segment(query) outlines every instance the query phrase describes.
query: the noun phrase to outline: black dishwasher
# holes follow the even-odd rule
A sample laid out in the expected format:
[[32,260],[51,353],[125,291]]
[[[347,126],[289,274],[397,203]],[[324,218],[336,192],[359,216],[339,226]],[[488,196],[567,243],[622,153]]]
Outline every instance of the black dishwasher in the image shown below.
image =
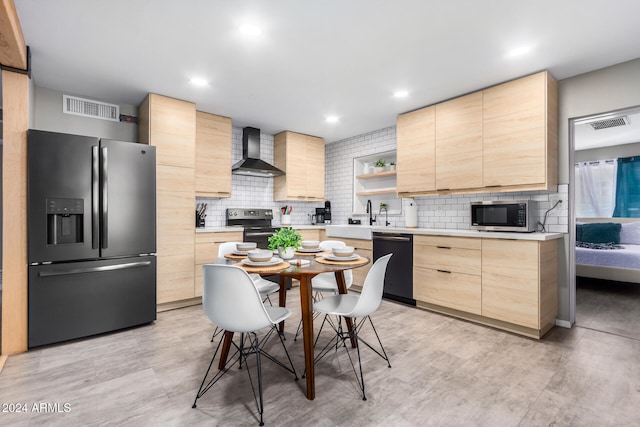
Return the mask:
[[385,278],[383,297],[393,300],[412,305],[416,305],[413,295],[413,236],[409,234],[373,232],[373,253],[374,261],[381,257],[393,252],[393,255],[389,261]]

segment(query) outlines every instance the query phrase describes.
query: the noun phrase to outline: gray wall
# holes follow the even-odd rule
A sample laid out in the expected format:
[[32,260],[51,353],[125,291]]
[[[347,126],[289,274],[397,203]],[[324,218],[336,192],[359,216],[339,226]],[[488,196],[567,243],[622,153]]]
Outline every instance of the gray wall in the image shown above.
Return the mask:
[[[630,61],[559,81],[559,183],[565,184],[569,182],[573,169],[573,153],[570,153],[569,132],[569,119],[589,116],[611,111],[640,105],[640,58]],[[564,238],[562,243],[564,259],[560,259],[559,320],[570,320],[570,310],[572,287],[575,281],[572,277],[574,257],[573,259],[575,235],[571,234]],[[570,219],[569,230],[574,228],[573,218]],[[573,217],[574,212],[569,213]]]
[[577,151],[575,151],[574,163],[580,162],[600,160],[614,159],[622,157],[628,157],[640,155],[640,142],[636,143],[632,143],[619,145],[608,147],[603,147]]
[[[35,87],[34,108],[34,121],[30,122],[30,127],[34,129],[106,138],[138,143],[137,130],[137,125],[129,123],[111,121],[72,115],[63,113],[63,94],[72,95],[94,100],[116,104],[118,103],[112,100],[97,99],[79,94],[58,91],[41,87]],[[137,107],[120,104],[120,114],[137,116]]]

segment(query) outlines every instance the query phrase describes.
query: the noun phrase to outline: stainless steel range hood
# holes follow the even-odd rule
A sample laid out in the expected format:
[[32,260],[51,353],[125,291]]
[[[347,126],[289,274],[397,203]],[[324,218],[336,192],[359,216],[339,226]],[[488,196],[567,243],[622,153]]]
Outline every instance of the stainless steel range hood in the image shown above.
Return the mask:
[[283,171],[260,159],[260,130],[256,128],[248,127],[243,128],[243,156],[241,160],[232,166],[232,173],[238,175],[265,177],[272,177],[286,174]]

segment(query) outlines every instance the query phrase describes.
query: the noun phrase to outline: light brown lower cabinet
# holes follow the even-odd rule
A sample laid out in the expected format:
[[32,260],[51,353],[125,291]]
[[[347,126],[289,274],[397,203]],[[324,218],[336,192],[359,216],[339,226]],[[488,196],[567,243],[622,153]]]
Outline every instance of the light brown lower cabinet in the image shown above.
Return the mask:
[[433,236],[421,236],[414,236],[414,299],[441,306],[481,315],[481,239],[468,238]]
[[320,229],[299,229],[297,230],[301,235],[303,239],[303,240],[320,241]]
[[374,261],[373,258],[373,250],[372,241],[368,240],[344,238],[327,237],[327,240],[339,240],[344,242],[348,246],[354,247],[356,253],[362,256],[368,257],[371,261],[370,263],[365,266],[356,268],[352,270],[353,276],[353,289],[357,290],[361,290],[365,280],[366,276],[370,269]]
[[231,232],[199,233],[195,234],[195,269],[194,274],[195,280],[193,286],[193,292],[196,297],[202,296],[203,290],[203,274],[202,269],[203,265],[214,261],[218,256],[219,245],[224,242],[242,242],[242,231],[233,231]]
[[444,236],[423,236],[415,235],[414,240],[414,298],[420,307],[442,312],[532,337],[539,338],[554,326],[558,308],[557,293],[558,259],[558,240],[542,241],[450,237]]
[[546,242],[491,239],[483,239],[482,258],[482,314],[487,317],[538,330],[550,329],[554,325],[557,312],[557,241]]

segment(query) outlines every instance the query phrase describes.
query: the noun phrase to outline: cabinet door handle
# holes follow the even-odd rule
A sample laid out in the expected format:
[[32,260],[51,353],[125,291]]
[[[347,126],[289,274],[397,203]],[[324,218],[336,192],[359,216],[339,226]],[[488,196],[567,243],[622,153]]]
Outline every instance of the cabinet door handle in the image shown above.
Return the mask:
[[451,247],[439,246],[437,246],[437,248],[442,249],[451,249]]
[[503,185],[486,185],[483,187],[488,188],[496,187],[500,187]]
[[438,269],[436,271],[443,273],[451,274],[451,271],[444,270]]

